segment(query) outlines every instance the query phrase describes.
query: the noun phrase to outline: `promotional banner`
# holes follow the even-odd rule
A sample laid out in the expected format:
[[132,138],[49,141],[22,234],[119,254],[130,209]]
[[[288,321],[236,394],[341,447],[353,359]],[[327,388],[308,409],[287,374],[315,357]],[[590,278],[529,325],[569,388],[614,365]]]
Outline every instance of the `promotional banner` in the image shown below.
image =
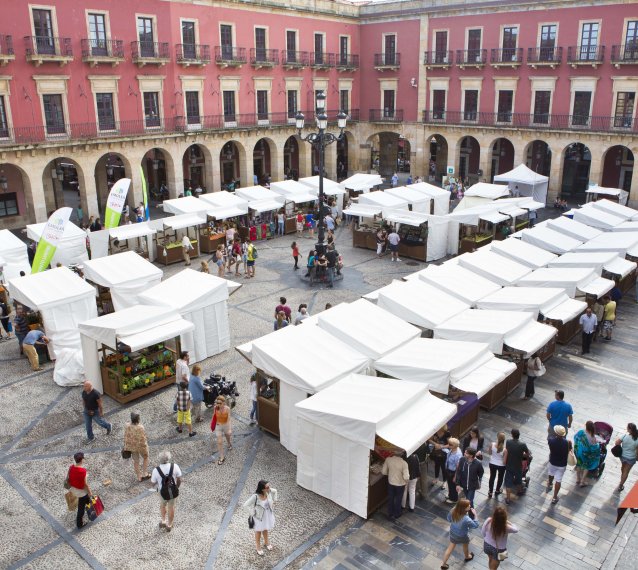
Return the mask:
[[142,185],[143,197],[143,201],[145,213],[145,220],[149,220],[150,216],[148,198],[147,185],[143,169],[140,164],[140,170]]
[[130,186],[131,180],[126,178],[121,178],[112,187],[107,200],[105,213],[104,228],[107,229],[119,226],[120,218],[125,204],[128,191]]
[[37,273],[46,270],[50,264],[59,243],[64,233],[64,229],[70,218],[73,209],[69,207],[64,207],[57,210],[52,214],[44,227],[40,240],[39,240],[32,266],[32,273]]

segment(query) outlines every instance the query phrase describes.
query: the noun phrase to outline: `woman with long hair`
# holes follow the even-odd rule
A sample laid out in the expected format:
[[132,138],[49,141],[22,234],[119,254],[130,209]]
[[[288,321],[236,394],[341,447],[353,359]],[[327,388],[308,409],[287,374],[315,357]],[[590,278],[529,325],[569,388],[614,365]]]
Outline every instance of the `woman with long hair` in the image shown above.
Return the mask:
[[488,557],[489,561],[488,566],[490,570],[496,570],[499,566],[501,561],[507,557],[507,542],[509,534],[518,532],[518,528],[508,520],[507,512],[504,507],[495,507],[493,515],[486,520],[482,528],[482,532],[484,539],[483,551]]
[[261,539],[263,535],[264,548],[268,551],[272,551],[273,548],[269,540],[269,532],[274,527],[275,519],[273,510],[274,502],[278,500],[278,494],[276,488],[271,488],[268,481],[260,480],[254,494],[250,496],[243,506],[247,509],[254,521],[254,526],[256,550],[259,556],[263,556],[264,552],[261,545]]
[[495,478],[496,480],[496,495],[501,494],[501,490],[506,469],[503,456],[505,448],[505,432],[498,432],[496,441],[491,443],[491,453],[489,463],[490,474],[488,488],[488,498],[492,498],[493,494]]
[[475,450],[477,459],[482,460],[483,455],[484,439],[480,434],[479,428],[476,425],[471,428],[469,433],[465,437],[462,444],[462,448],[463,454],[468,447]]
[[620,458],[621,464],[621,476],[620,483],[617,489],[618,492],[622,491],[625,483],[631,470],[638,459],[638,429],[635,423],[629,423],[627,426],[627,433],[615,441],[615,445],[621,445],[622,449],[622,454]]
[[476,511],[471,507],[469,499],[460,499],[452,510],[447,514],[447,519],[450,523],[449,538],[450,542],[444,554],[441,566],[441,570],[445,570],[449,568],[447,561],[454,550],[457,544],[462,545],[465,562],[470,562],[474,557],[474,553],[469,552],[469,541],[470,543],[469,531],[478,528],[479,524],[476,518]]
[[577,484],[581,487],[587,486],[587,478],[589,472],[598,468],[600,460],[600,445],[596,440],[594,423],[591,420],[586,422],[585,428],[578,431],[574,437],[574,452],[577,461],[575,470],[577,475]]
[[298,269],[298,262],[300,253],[299,252],[299,248],[296,242],[297,241],[293,241],[290,247],[291,247],[292,251],[292,255],[295,263],[293,269],[296,270]]

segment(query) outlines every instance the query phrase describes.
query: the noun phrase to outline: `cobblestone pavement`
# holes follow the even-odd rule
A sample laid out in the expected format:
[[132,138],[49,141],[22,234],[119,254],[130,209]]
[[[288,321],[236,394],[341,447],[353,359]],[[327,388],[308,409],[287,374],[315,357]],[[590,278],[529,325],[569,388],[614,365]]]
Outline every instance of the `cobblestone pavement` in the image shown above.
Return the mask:
[[[223,466],[217,466],[207,425],[212,413],[208,410],[193,439],[175,433],[171,404],[174,392],[168,389],[124,407],[104,397],[105,413],[115,428],[109,437],[98,426],[95,441],[86,445],[81,413],[80,388],[63,388],[53,384],[50,362],[43,372],[31,373],[27,360],[18,357],[16,340],[0,343],[0,531],[7,537],[0,552],[0,568],[156,568],[158,563],[177,568],[404,568],[438,568],[447,537],[443,493],[433,487],[428,496],[418,500],[417,510],[392,525],[379,513],[366,522],[328,501],[295,485],[295,459],[273,438],[248,424],[250,364],[233,349],[203,362],[204,375],[216,371],[237,381],[241,394],[234,412],[235,445]],[[509,564],[522,568],[621,568],[623,549],[637,519],[629,514],[617,529],[613,525],[618,497],[612,493],[619,474],[618,461],[611,457],[602,479],[587,489],[575,489],[573,473],[567,474],[560,503],[552,507],[544,490],[546,460],[544,409],[556,386],[564,388],[576,411],[575,422],[579,427],[588,419],[606,420],[618,429],[636,419],[636,368],[633,352],[636,342],[638,305],[623,300],[613,342],[595,346],[590,359],[577,356],[577,345],[562,347],[548,365],[548,374],[538,381],[536,399],[523,403],[516,392],[492,414],[482,413],[480,423],[489,440],[498,431],[520,425],[523,439],[536,451],[529,493],[509,509],[522,532],[511,539]],[[351,248],[351,232],[340,227],[336,242],[346,261],[345,279],[332,290],[308,287],[292,269],[291,236],[259,244],[256,279],[241,280],[244,285],[229,301],[232,347],[272,331],[272,316],[280,295],[285,295],[292,308],[305,301],[312,315],[322,310],[327,302],[353,301],[368,292],[425,266],[416,262],[390,263],[388,258],[378,260],[373,252]],[[158,530],[158,497],[146,484],[138,484],[130,464],[120,458],[123,430],[131,409],[139,410],[150,440],[152,467],[160,450],[169,449],[185,473],[173,531],[169,535]],[[62,485],[73,452],[84,450],[93,490],[103,498],[107,510],[97,521],[77,532],[73,513],[67,513]],[[253,539],[240,506],[262,478],[270,480],[280,493],[272,550],[261,559],[254,551]],[[487,566],[477,534],[472,543],[477,559],[466,568]],[[483,490],[477,500],[480,518],[484,518],[496,501],[488,501]],[[301,239],[302,254],[306,255],[313,241]],[[168,276],[182,269],[178,265],[164,270]],[[461,561],[457,554],[450,560],[456,567]]]

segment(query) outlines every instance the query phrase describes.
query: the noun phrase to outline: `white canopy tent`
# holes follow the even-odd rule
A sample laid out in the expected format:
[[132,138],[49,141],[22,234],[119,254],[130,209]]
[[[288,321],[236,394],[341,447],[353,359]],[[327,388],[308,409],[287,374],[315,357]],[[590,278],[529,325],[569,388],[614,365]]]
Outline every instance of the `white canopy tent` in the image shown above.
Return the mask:
[[235,190],[235,195],[249,202],[253,202],[269,200],[277,202],[281,208],[284,204],[285,198],[279,194],[262,186],[250,186],[252,187],[239,188]]
[[606,232],[588,241],[579,246],[576,251],[583,252],[606,252],[611,251],[623,256],[638,245],[638,232]]
[[175,310],[186,320],[194,324],[194,329],[182,335],[181,342],[182,349],[190,352],[191,362],[198,362],[227,350],[230,346],[230,337],[227,301],[229,294],[229,286],[232,282],[236,291],[241,285],[224,279],[187,268],[143,292],[138,298],[139,302],[144,305],[167,306]]
[[573,211],[573,219],[584,224],[607,231],[611,230],[615,227],[623,223],[625,219],[617,216],[607,211],[596,208],[591,205],[587,205]]
[[548,265],[548,267],[568,267],[593,268],[599,276],[601,275],[603,268],[614,260],[620,258],[618,254],[612,251],[604,252],[586,252],[576,251],[567,253],[557,258]]
[[164,212],[176,215],[189,214],[205,214],[211,207],[209,203],[193,196],[187,196],[179,198],[164,200],[162,203]]
[[434,261],[442,258],[446,256],[447,250],[448,232],[449,222],[447,218],[442,216],[437,216],[406,210],[393,210],[389,212],[384,212],[384,219],[389,222],[412,226],[419,226],[426,221],[428,225],[426,261]]
[[48,346],[51,357],[56,360],[53,377],[55,382],[61,386],[80,385],[84,380],[84,372],[81,357],[81,345],[78,327],[79,323],[97,317],[97,311],[94,288],[65,266],[34,274],[9,280],[9,289],[13,299],[41,313],[46,334],[51,341]]
[[541,268],[534,271],[519,281],[517,285],[521,287],[538,287],[563,288],[569,297],[574,298],[588,294],[600,297],[612,289],[614,285],[613,281],[599,277],[594,268],[566,267],[554,267],[550,268]]
[[277,194],[284,197],[287,202],[291,202],[295,204],[299,204],[309,202],[314,202],[317,200],[317,196],[311,192],[309,188],[303,184],[294,180],[287,180],[283,181],[270,183],[270,189]]
[[375,360],[421,334],[420,330],[385,310],[378,307],[364,299],[360,299],[351,303],[342,303],[318,315],[317,325],[369,358]]
[[84,267],[85,278],[97,284],[110,289],[113,305],[116,311],[139,304],[139,296],[149,288],[161,282],[163,271],[137,254],[129,251],[85,262]]
[[520,279],[532,271],[532,269],[526,265],[521,264],[513,260],[488,250],[484,251],[480,249],[478,251],[460,256],[458,260],[459,265],[502,286],[512,285]]
[[320,391],[353,372],[367,373],[370,363],[369,359],[329,333],[316,326],[289,327],[264,336],[252,342],[251,354],[252,364],[267,375],[279,379],[279,432],[281,444],[293,454],[297,452],[297,439],[298,435],[295,404]]
[[470,187],[464,192],[464,196],[486,198],[491,200],[495,200],[499,198],[506,197],[510,195],[508,186],[500,184],[493,184],[482,182],[478,182]]
[[513,195],[530,196],[538,202],[546,203],[547,199],[548,177],[537,173],[532,170],[525,165],[521,164],[508,172],[494,176],[494,182],[506,182]]
[[193,213],[189,214],[185,214],[162,218],[162,225],[165,230],[177,230],[192,227],[196,227],[205,223],[206,223],[206,217],[201,213]]
[[559,232],[579,241],[584,242],[597,236],[604,232],[598,229],[574,220],[574,219],[565,216],[561,216],[555,219],[547,220],[546,224],[548,228]]
[[364,518],[368,517],[368,496],[370,476],[370,452],[374,449],[376,435],[411,454],[452,418],[456,412],[456,406],[443,401],[430,394],[424,384],[358,375],[351,375],[296,405],[299,437],[297,460],[297,484],[333,501],[339,505]]
[[103,344],[116,351],[119,342],[130,347],[133,352],[160,342],[177,337],[193,330],[194,325],[180,317],[176,311],[168,307],[134,305],[113,313],[88,320],[79,324],[79,328],[86,379],[91,381],[93,385],[98,391],[103,392],[103,387],[98,352],[99,345]]
[[226,208],[235,207],[243,209],[247,212],[247,205],[248,201],[242,198],[234,193],[225,190],[203,194],[198,199],[214,208]]
[[[88,259],[88,255],[86,245],[86,240],[87,236],[86,232],[68,220],[64,227],[64,232],[51,261],[51,267],[56,267],[57,263],[67,266],[73,264],[81,264]],[[35,242],[39,242],[45,227],[47,223],[40,223],[36,224],[26,225],[27,237]]]
[[500,285],[475,273],[472,271],[456,264],[445,264],[438,266],[430,266],[425,269],[414,274],[413,275],[426,282],[450,294],[464,302],[474,306],[478,300],[495,291],[500,289]]
[[613,232],[638,232],[638,221],[628,220],[615,227],[610,230]]
[[388,194],[383,191],[373,191],[359,196],[358,203],[362,205],[373,205],[383,208],[384,213],[395,209],[408,210],[408,201],[402,198]]
[[343,210],[344,214],[353,216],[373,218],[375,216],[381,215],[382,211],[382,207],[378,205],[368,204],[364,204],[352,203],[347,209]]
[[434,338],[465,341],[482,342],[487,342],[491,351],[496,354],[503,354],[505,345],[524,354],[525,358],[529,357],[550,341],[556,334],[556,328],[536,322],[531,313],[516,311],[482,310],[468,309],[445,322],[437,327],[434,332]]
[[0,255],[4,260],[2,271],[5,281],[18,277],[21,270],[27,275],[31,273],[31,268],[28,257],[27,249],[27,245],[10,231],[3,228],[0,232]]
[[556,254],[562,254],[576,249],[582,242],[566,235],[560,232],[547,227],[535,227],[530,229],[525,229],[520,232],[522,241]]
[[[119,240],[120,242],[135,239],[142,239],[146,241],[146,249],[149,255],[149,259],[153,261],[155,257],[155,249],[153,246],[152,238],[158,231],[152,227],[150,222],[140,222],[138,223],[125,225],[112,228],[108,230],[110,238]],[[157,224],[156,221],[151,223]]]
[[414,189],[403,186],[401,187],[389,188],[384,191],[385,193],[396,197],[403,200],[406,200],[411,207],[411,212],[421,212],[426,214],[430,214],[432,210],[431,207],[432,197],[424,193]]
[[[586,191],[587,199],[588,203],[597,201],[598,196],[613,196],[617,198],[620,205],[626,205],[628,200],[629,192],[621,189],[615,188],[602,187],[594,185],[589,187]],[[610,202],[610,200],[603,198],[604,201]]]
[[[336,201],[337,208],[339,212],[342,212],[344,204],[344,198],[346,191],[342,188],[340,184],[324,177],[323,180],[323,194],[329,196],[333,196]],[[318,197],[319,189],[319,176],[313,176],[301,178],[297,181],[309,188],[311,193]]]
[[449,212],[450,192],[448,191],[425,182],[422,182],[406,186],[406,188],[420,192],[432,198],[433,202],[433,215],[447,215]]
[[265,199],[263,200],[250,201],[248,204],[249,209],[257,213],[262,213],[262,212],[278,210],[282,208],[284,204],[278,199]]
[[369,192],[371,188],[383,184],[383,179],[378,174],[356,173],[339,184],[345,190],[351,190],[357,192],[361,192],[365,193]]
[[490,251],[498,254],[534,269],[548,265],[553,260],[557,258],[556,254],[547,251],[543,249],[517,239],[509,238],[501,241],[494,241],[488,245]]
[[606,211],[616,216],[621,217],[627,220],[638,220],[638,211],[625,205],[617,203],[607,199],[602,199],[591,203],[592,207]]

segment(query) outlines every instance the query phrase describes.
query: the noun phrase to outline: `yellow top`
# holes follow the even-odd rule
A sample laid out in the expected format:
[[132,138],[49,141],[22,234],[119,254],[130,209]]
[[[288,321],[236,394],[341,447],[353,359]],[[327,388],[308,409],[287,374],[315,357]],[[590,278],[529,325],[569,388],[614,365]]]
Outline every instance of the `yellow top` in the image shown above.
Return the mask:
[[605,305],[604,312],[604,320],[610,321],[614,321],[615,320],[616,302],[614,301],[610,301]]

